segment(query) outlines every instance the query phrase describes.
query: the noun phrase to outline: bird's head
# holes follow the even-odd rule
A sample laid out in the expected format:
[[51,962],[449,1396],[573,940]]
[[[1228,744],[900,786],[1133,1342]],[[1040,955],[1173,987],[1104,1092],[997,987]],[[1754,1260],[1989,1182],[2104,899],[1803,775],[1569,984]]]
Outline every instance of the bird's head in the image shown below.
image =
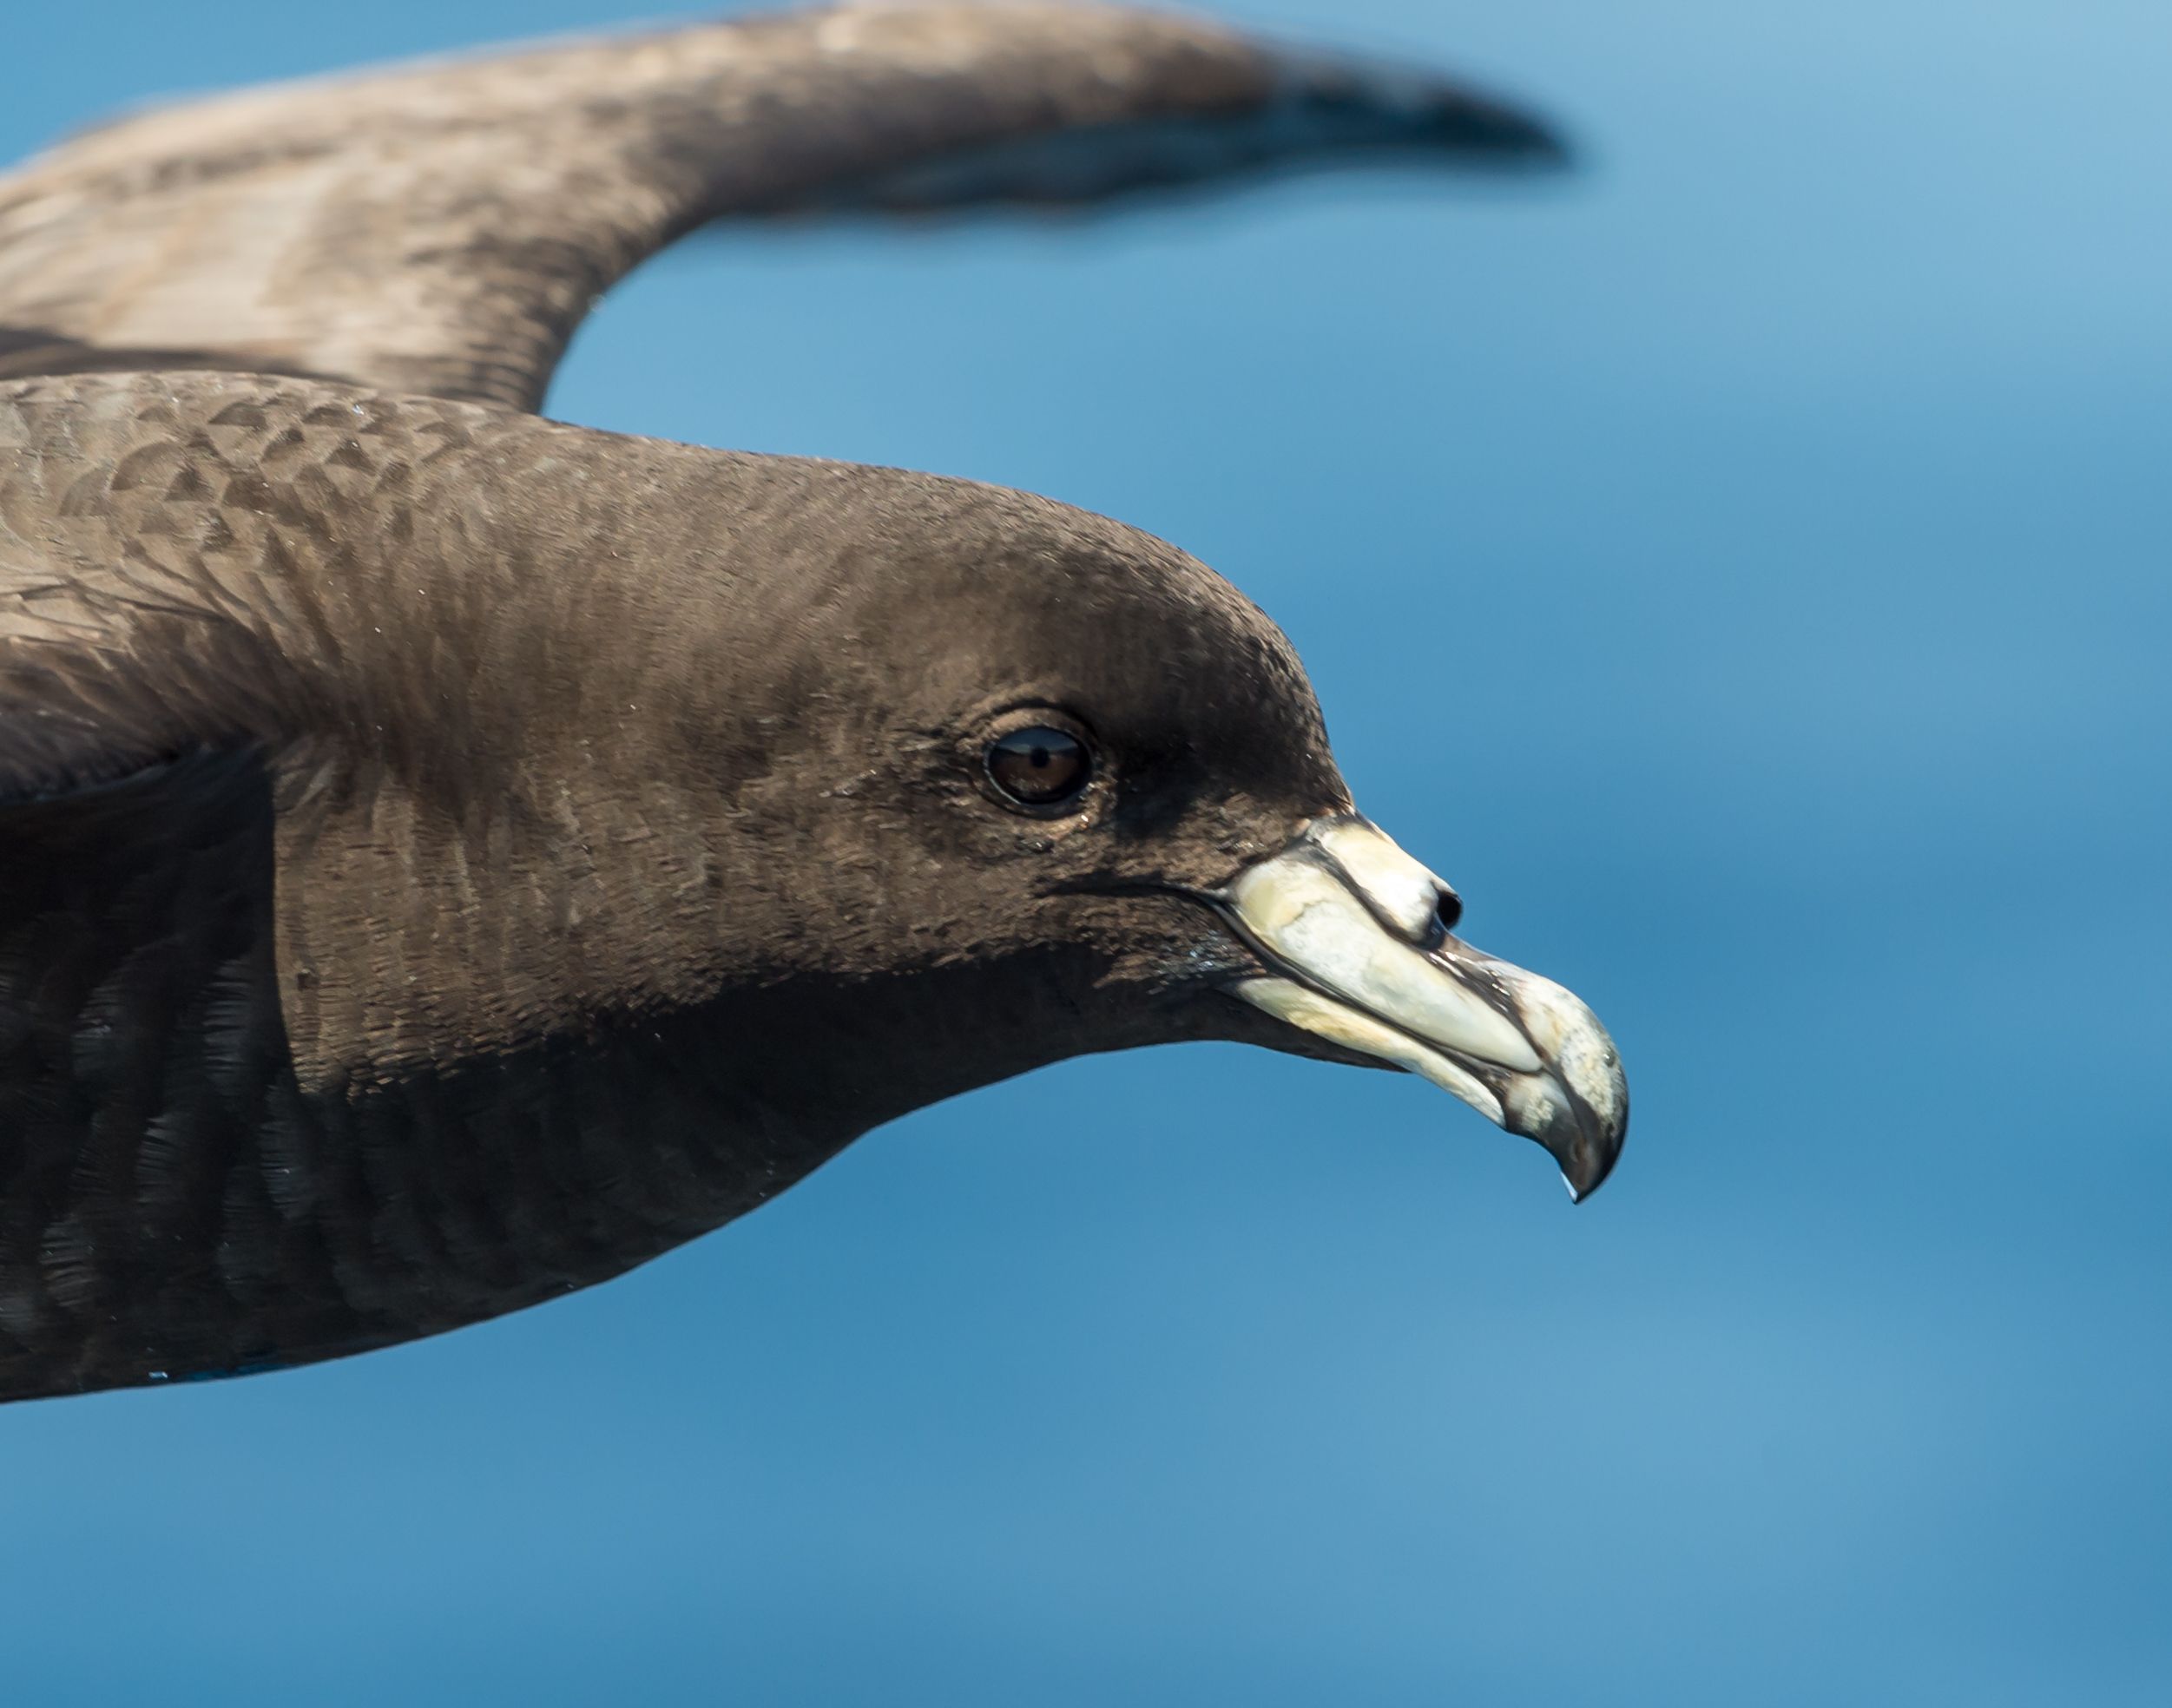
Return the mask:
[[[710,543],[731,591],[723,659],[703,664],[682,717],[707,732],[694,747],[704,773],[729,781],[714,836],[735,849],[724,905],[762,939],[732,952],[837,983],[928,992],[917,1027],[977,1082],[1087,1051],[1208,1036],[1416,1072],[1551,1153],[1579,1199],[1601,1184],[1623,1143],[1628,1098],[1616,1050],[1590,1011],[1566,989],[1464,943],[1457,892],[1360,814],[1332,757],[1316,699],[1290,643],[1260,611],[1199,562],[1137,529],[1024,494],[895,471],[751,459],[739,466],[729,541]],[[731,565],[758,544],[759,580],[740,579]]]

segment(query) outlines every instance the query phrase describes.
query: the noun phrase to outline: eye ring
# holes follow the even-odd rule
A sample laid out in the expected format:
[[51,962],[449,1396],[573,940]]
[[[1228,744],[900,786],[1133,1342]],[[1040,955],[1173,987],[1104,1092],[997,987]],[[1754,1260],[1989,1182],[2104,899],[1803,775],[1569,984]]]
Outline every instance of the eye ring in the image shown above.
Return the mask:
[[987,781],[997,799],[1007,807],[1037,815],[1053,816],[1074,810],[1088,792],[1096,770],[1093,747],[1081,732],[1043,715],[1023,720],[993,736],[983,749],[981,765]]

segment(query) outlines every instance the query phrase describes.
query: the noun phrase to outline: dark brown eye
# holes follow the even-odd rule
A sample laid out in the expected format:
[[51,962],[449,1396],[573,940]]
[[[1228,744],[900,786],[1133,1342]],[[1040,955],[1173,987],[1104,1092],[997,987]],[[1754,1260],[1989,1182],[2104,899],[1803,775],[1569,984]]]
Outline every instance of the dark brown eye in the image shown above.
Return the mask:
[[996,739],[987,749],[984,763],[991,780],[1005,797],[1021,805],[1039,807],[1060,805],[1081,795],[1091,778],[1091,753],[1083,740],[1064,730],[1042,725],[1016,729]]

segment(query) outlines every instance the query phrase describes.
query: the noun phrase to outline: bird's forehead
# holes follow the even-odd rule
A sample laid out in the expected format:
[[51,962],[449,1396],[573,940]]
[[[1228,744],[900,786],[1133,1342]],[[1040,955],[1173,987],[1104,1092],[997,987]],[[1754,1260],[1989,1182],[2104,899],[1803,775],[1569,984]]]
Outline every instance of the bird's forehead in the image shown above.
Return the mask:
[[[1119,681],[1162,677],[1165,686],[1181,687],[1162,667],[1189,665],[1219,672],[1304,679],[1289,644],[1270,619],[1214,569],[1166,541],[1119,522],[1022,493],[968,489],[955,538],[937,540],[938,565],[920,565],[911,581],[952,598],[925,606],[923,621],[938,627],[955,623],[958,638],[1029,660],[1115,674]],[[906,603],[917,603],[917,585],[903,591]]]
[[[1248,748],[1262,767],[1329,772],[1314,694],[1293,648],[1270,619],[1218,573],[1173,544],[1125,523],[1025,492],[898,470],[720,456],[710,466],[732,483],[732,539],[760,535],[770,566],[760,575],[732,575],[714,582],[735,662],[733,678],[777,679],[776,701],[804,702],[812,722],[920,731],[954,727],[996,707],[1044,702],[1075,713],[1111,741],[1185,746],[1207,756]],[[666,516],[654,524],[708,532],[701,522]],[[713,555],[714,536],[695,546],[697,558]]]
[[1225,719],[1258,728],[1262,720],[1308,727],[1319,721],[1312,690],[1294,649],[1274,622],[1216,573],[1161,542],[1140,535],[1137,549],[1004,553],[979,566],[977,589],[958,608],[928,613],[930,654],[947,654],[958,674],[996,692],[1006,687],[1071,701],[1083,714],[1205,725]]

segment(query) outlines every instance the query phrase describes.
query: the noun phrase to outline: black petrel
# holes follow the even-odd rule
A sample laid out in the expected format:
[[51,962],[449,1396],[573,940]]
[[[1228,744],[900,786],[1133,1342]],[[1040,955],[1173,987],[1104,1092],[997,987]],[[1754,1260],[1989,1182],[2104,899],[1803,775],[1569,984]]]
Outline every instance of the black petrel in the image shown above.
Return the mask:
[[0,1399],[296,1364],[452,1328],[602,1280],[761,1205],[878,1123],[971,1087],[1080,1053],[1209,1037],[1417,1072],[1551,1153],[1579,1197],[1606,1177],[1627,1124],[1624,1079],[1606,1033],[1567,991],[1461,942],[1455,892],[1357,812],[1300,664],[1275,626],[1212,571],[1157,538],[1034,496],[918,473],[697,448],[561,425],[532,412],[589,304],[643,257],[712,219],[789,210],[1076,202],[1359,157],[1533,164],[1557,152],[1545,128],[1498,102],[1418,73],[1270,47],[1211,23],[1099,5],[853,6],[269,89],[147,114],[79,136],[0,180]]

